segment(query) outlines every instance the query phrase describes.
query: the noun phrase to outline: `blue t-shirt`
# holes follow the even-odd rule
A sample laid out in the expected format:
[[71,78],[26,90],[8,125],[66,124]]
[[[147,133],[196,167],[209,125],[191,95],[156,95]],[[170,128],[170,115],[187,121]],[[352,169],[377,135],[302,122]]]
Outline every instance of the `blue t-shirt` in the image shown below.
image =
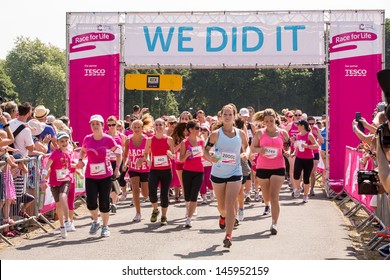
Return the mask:
[[[52,138],[55,137],[55,133],[54,129],[51,125],[47,125],[46,123],[45,128],[42,132],[40,136],[40,140],[41,138],[42,140],[46,137],[49,133]],[[48,149],[47,153],[50,153],[51,152],[50,143],[49,141]]]
[[[321,150],[326,151],[326,141],[327,143],[326,134],[326,127],[322,129],[321,132],[321,136],[323,137],[324,141],[324,142],[321,146]],[[330,146],[327,148],[330,149]]]

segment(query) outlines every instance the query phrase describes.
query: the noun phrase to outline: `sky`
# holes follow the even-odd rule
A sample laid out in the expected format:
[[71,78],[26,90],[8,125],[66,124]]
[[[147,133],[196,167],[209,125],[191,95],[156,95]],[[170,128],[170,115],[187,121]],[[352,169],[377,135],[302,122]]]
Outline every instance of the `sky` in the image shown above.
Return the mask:
[[136,1],[130,0],[32,0],[1,0],[0,9],[0,59],[5,59],[6,55],[15,45],[15,39],[19,36],[28,37],[33,40],[37,38],[45,43],[49,43],[62,49],[66,49],[66,12],[107,12],[178,11],[262,11],[285,10],[353,10],[357,9],[374,10],[385,10],[386,17],[390,17],[390,0],[329,0],[325,1],[319,0],[275,0],[271,1],[251,0],[196,0],[192,1],[184,0],[141,0]]

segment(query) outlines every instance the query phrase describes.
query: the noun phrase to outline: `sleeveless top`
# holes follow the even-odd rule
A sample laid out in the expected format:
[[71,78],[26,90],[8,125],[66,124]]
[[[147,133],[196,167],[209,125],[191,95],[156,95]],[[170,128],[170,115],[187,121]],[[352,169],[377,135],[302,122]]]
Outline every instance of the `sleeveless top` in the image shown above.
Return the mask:
[[266,132],[266,128],[261,129],[262,134],[259,140],[259,147],[266,147],[266,154],[259,154],[256,163],[256,169],[274,169],[285,168],[285,161],[283,155],[283,148],[284,138],[281,129],[276,137],[270,137]]
[[[297,135],[298,133],[299,135],[299,131],[297,125],[294,123],[293,122],[291,128],[288,132],[288,133],[290,137],[291,138]],[[294,144],[292,142],[291,144],[291,152],[293,152],[295,148]]]
[[141,166],[141,167],[137,168],[136,165],[137,160],[144,157],[145,149],[147,138],[148,137],[143,138],[141,143],[138,147],[133,145],[132,136],[129,140],[129,150],[128,155],[129,159],[128,164],[129,170],[137,172],[146,172],[146,173],[150,171],[147,161],[144,161]]
[[151,137],[151,153],[152,157],[151,158],[152,164],[150,168],[150,169],[157,170],[167,170],[171,169],[171,161],[166,152],[170,149],[168,143],[168,136],[164,135],[161,139],[156,138],[156,136]]
[[184,170],[196,172],[203,172],[204,170],[202,159],[203,157],[203,140],[199,139],[197,142],[197,146],[192,146],[188,139],[184,140],[186,150],[192,151],[192,155],[188,157],[187,158],[184,162],[183,169]]
[[241,160],[240,159],[241,150],[242,142],[239,129],[234,128],[235,134],[234,138],[230,138],[223,133],[222,128],[218,129],[218,139],[215,145],[215,153],[220,153],[220,159],[218,163],[214,163],[212,167],[211,174],[216,177],[223,178],[228,178],[234,176],[242,176]]
[[295,154],[297,158],[308,159],[312,159],[314,158],[314,154],[312,149],[304,148],[302,152],[302,149],[299,149],[299,141],[304,141],[302,142],[308,145],[311,145],[311,143],[308,137],[310,133],[309,132],[304,135],[298,134],[296,137],[296,150]]

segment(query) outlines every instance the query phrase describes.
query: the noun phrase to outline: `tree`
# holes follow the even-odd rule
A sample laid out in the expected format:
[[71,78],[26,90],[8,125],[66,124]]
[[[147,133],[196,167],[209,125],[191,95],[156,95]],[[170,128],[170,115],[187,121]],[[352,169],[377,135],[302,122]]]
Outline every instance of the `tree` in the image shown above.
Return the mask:
[[58,116],[65,114],[66,79],[65,64],[65,53],[58,48],[51,45],[46,45],[38,39],[33,40],[19,36],[16,40],[15,46],[7,56],[5,64],[5,70],[15,85],[15,89],[19,94],[20,101],[28,101],[35,105],[44,105],[51,109],[52,113]]
[[[4,68],[4,61],[0,61],[0,96],[3,102],[4,101],[13,100],[17,102],[18,100],[18,95],[14,90],[15,86],[12,82],[9,76],[5,73]],[[1,99],[0,102],[1,104]]]

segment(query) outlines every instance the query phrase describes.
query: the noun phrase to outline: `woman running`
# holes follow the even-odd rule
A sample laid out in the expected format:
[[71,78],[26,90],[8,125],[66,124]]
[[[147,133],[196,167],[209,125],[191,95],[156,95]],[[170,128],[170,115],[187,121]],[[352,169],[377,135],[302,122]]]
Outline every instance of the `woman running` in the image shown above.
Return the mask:
[[[226,235],[223,243],[225,247],[229,248],[232,244],[232,233],[235,221],[235,203],[241,187],[242,174],[241,163],[240,159],[247,160],[249,157],[249,149],[246,136],[243,131],[239,130],[233,126],[237,113],[233,106],[229,105],[225,105],[221,110],[222,116],[222,127],[212,132],[204,150],[204,154],[206,158],[213,163],[211,174],[211,179],[216,196],[218,205],[218,209],[220,214],[219,223],[221,229],[226,229]],[[215,152],[213,156],[210,155],[209,151],[215,144]],[[246,151],[241,154],[241,150]]]
[[161,225],[163,226],[167,225],[167,213],[169,202],[169,189],[172,178],[171,163],[171,159],[173,159],[174,144],[172,138],[165,135],[165,123],[163,119],[159,118],[155,122],[155,135],[147,140],[146,144],[144,157],[138,162],[140,164],[147,160],[147,159],[150,154],[151,163],[149,177],[149,196],[153,207],[153,211],[150,220],[152,223],[156,222],[160,212],[158,209],[158,203],[157,188],[160,183],[161,217]]
[[[212,184],[210,180],[211,169],[212,167],[212,163],[204,158],[202,158],[204,170],[204,177],[201,188],[200,187],[200,192],[202,199],[202,204],[206,204],[208,203],[207,194],[207,190],[209,190],[209,197],[211,202],[214,201],[214,194]],[[210,132],[210,128],[207,124],[203,124],[200,129],[201,133],[200,137],[201,137],[204,143],[208,143],[207,142]]]
[[256,132],[251,147],[251,151],[258,154],[256,165],[256,175],[259,179],[262,192],[265,201],[270,201],[271,207],[272,224],[270,230],[273,235],[277,234],[277,224],[280,211],[279,200],[279,193],[285,177],[285,162],[283,156],[283,144],[289,140],[289,137],[286,131],[277,127],[276,123],[277,117],[276,112],[272,109],[267,109],[259,112],[254,115],[254,120],[258,121],[262,120],[265,127]]
[[146,161],[142,161],[145,155],[145,150],[147,138],[143,133],[143,122],[140,120],[136,120],[131,123],[131,128],[133,132],[132,136],[125,142],[123,171],[126,171],[128,168],[129,177],[130,177],[133,195],[133,203],[136,210],[136,214],[132,222],[141,222],[140,194],[140,190],[141,190],[143,197],[148,197],[148,179],[150,170],[148,165]]
[[[112,185],[111,176],[114,174],[116,178],[120,176],[119,167],[122,161],[122,148],[118,146],[112,137],[104,133],[103,134],[104,121],[102,115],[93,115],[90,119],[92,134],[86,136],[84,139],[76,168],[83,168],[84,164],[83,159],[85,155],[88,157],[85,174],[85,183],[87,199],[87,208],[89,209],[93,221],[89,232],[92,236],[96,234],[100,227],[100,223],[98,220],[98,211],[100,210],[103,225],[101,233],[101,237],[110,237],[110,232],[108,227],[110,206],[110,194]],[[116,158],[116,167],[114,172],[111,165],[108,151],[114,151]]]
[[308,196],[310,189],[310,176],[313,168],[314,162],[314,155],[313,150],[320,148],[315,138],[311,132],[310,126],[306,120],[301,120],[297,123],[299,132],[296,136],[295,144],[295,148],[294,177],[294,197],[297,198],[300,196],[300,181],[302,172],[303,170],[303,178],[304,188],[303,203],[308,203]]
[[192,227],[192,217],[195,211],[197,204],[197,200],[200,188],[202,184],[204,172],[203,162],[202,164],[204,142],[199,136],[200,126],[198,121],[191,120],[187,123],[186,127],[188,134],[188,138],[183,141],[180,146],[180,161],[184,162],[183,169],[183,183],[186,205],[187,213],[187,218],[186,222],[185,227],[190,228]]

